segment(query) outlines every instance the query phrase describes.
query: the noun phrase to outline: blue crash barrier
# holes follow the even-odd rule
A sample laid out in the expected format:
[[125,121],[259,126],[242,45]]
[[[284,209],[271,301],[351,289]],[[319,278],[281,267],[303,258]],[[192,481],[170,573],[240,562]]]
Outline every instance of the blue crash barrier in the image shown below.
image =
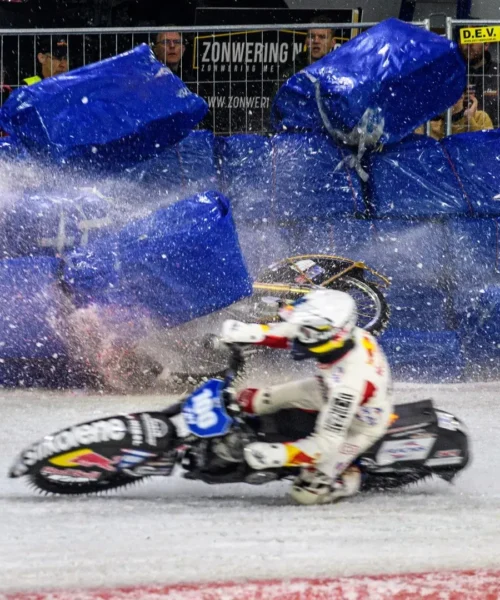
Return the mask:
[[215,144],[215,137],[212,132],[200,130],[191,132],[188,136],[176,144],[168,148],[156,157],[138,164],[126,170],[125,176],[135,182],[140,182],[149,186],[166,187],[170,193],[174,191],[182,198],[194,193],[217,187],[217,170]]
[[444,286],[449,274],[450,245],[449,232],[445,223],[428,220],[389,219],[385,220],[374,220],[372,224],[374,231],[370,244],[366,249],[365,259],[368,264],[376,266],[377,270],[390,276],[395,286],[419,283],[424,283]]
[[52,192],[42,189],[38,192],[27,193],[18,200],[10,202],[4,210],[1,223],[2,229],[0,257],[5,258],[42,255],[53,256],[62,254],[78,246],[86,246],[111,228],[109,201],[97,191],[84,188],[68,189],[64,194],[60,191]]
[[271,138],[254,134],[242,134],[220,138],[219,148],[221,159],[221,184],[224,191],[231,200],[236,221],[261,221],[270,218],[273,204],[275,182],[274,177],[273,147]]
[[151,50],[145,43],[123,54],[47,79],[35,85],[20,87],[12,93],[0,110],[0,127],[9,134],[15,136],[31,154],[46,156],[61,164],[80,162],[87,168],[91,166],[119,168],[151,158],[188,135],[206,114],[208,107],[203,99],[189,91],[183,82],[155,58]]
[[448,257],[452,282],[460,289],[479,287],[489,284],[500,283],[500,217],[495,218],[458,219],[451,219],[447,225],[449,234],[450,250]]
[[25,258],[0,260],[0,309],[2,317],[0,321],[0,386],[30,385],[51,385],[67,381],[68,369],[65,343],[61,336],[61,326],[65,318],[63,293],[59,285],[61,263],[58,259],[47,257]]
[[240,135],[224,138],[221,146],[222,164],[222,184],[233,202],[236,220],[257,220],[268,219],[279,220],[318,219],[326,220],[339,215],[354,216],[365,209],[359,178],[355,171],[347,166],[344,161],[350,156],[350,151],[339,147],[326,135],[320,133],[306,135],[282,134],[267,138],[255,135]]
[[500,171],[498,167],[500,160],[500,130],[490,130],[453,135],[443,139],[441,143],[449,158],[460,181],[460,186],[472,208],[474,216],[500,216]]
[[364,208],[360,182],[356,172],[343,165],[343,160],[350,156],[350,151],[339,148],[328,135],[320,134],[303,135],[293,134],[283,134],[273,137],[275,180],[275,192],[274,203],[276,212],[281,218],[296,219],[309,219],[318,218],[328,221],[331,217],[340,215],[353,216],[358,212],[362,212]]
[[370,174],[371,200],[376,215],[380,217],[434,217],[448,215],[470,214],[471,208],[463,194],[448,158],[439,142],[430,137],[414,134],[398,144],[386,146],[379,152],[371,153],[368,158],[368,169]]
[[[324,130],[328,120],[328,130],[339,130],[345,134],[354,133],[359,125],[368,135],[379,129],[382,143],[392,143],[401,140],[417,127],[454,104],[461,95],[466,84],[465,64],[456,44],[436,34],[396,19],[389,19],[362,33],[288,79],[276,95],[272,108],[272,119],[278,130],[283,128],[316,131]],[[359,137],[356,133],[351,140],[357,145]]]
[[114,302],[127,305],[138,305],[146,308],[163,321],[164,326],[174,326],[222,308],[250,294],[252,289],[247,269],[240,250],[228,199],[216,192],[206,192],[159,210],[147,217],[130,223],[117,233],[97,242],[96,247],[92,246],[76,252],[70,257],[65,277],[77,294],[89,302]]
[[441,382],[456,381],[460,379],[463,373],[464,363],[459,334],[455,331],[420,331],[400,329],[389,329],[381,338],[381,343],[390,363],[393,377],[410,381],[437,381]]
[[[197,131],[178,141],[179,128],[174,124],[168,148],[162,146],[142,164],[129,165],[124,176],[144,183],[150,189],[178,193],[212,182],[231,199],[243,253],[254,276],[271,262],[292,254],[327,253],[362,260],[393,279],[389,300],[392,307],[391,328],[383,338],[397,377],[452,379],[465,372],[464,361],[475,362],[475,344],[485,365],[498,360],[500,340],[497,311],[500,283],[500,220],[496,166],[500,152],[500,139],[495,131],[451,136],[439,142],[413,135],[397,144],[385,145],[381,152],[366,154],[362,162],[370,177],[365,186],[348,163],[350,155],[323,133],[281,133],[274,136],[238,135],[215,140],[210,132]],[[12,265],[21,265],[18,279],[25,270],[37,270],[40,278],[26,276],[26,288],[14,276],[13,285],[22,289],[26,302],[12,309],[27,316],[32,306],[37,315],[58,314],[56,305],[55,256],[72,254],[65,270],[65,282],[78,306],[94,303],[122,307],[126,316],[135,308],[162,320],[164,325],[173,326],[222,307],[250,293],[250,280],[242,258],[227,198],[216,192],[208,192],[162,209],[117,231],[111,224],[109,201],[92,192],[75,189],[64,193],[42,191],[25,194],[13,205],[5,202],[0,221],[1,262],[5,269],[3,303],[14,293],[8,286]],[[26,147],[7,139],[0,146],[0,159],[18,160],[27,155]],[[8,331],[11,342],[19,332],[19,348],[33,340],[21,327]],[[0,381],[17,381],[12,369],[5,375],[0,363]],[[41,382],[39,370],[30,380]],[[53,352],[64,358],[64,347]],[[42,296],[29,304],[32,295]],[[44,297],[47,305],[36,304]]]
[[436,331],[452,329],[454,327],[452,303],[446,291],[429,285],[414,283],[410,285],[404,284],[400,286],[393,286],[388,290],[387,299],[391,309],[390,325],[392,329],[397,329],[421,331]]

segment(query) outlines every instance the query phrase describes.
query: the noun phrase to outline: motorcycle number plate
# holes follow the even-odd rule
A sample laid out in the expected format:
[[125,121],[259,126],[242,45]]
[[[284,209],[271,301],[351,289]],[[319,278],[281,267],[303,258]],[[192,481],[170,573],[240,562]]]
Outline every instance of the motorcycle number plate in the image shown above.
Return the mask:
[[182,413],[187,426],[191,433],[198,437],[203,438],[215,437],[223,435],[228,431],[233,421],[227,413],[222,401],[221,395],[224,383],[220,380],[212,379],[199,388],[185,401],[182,409]]

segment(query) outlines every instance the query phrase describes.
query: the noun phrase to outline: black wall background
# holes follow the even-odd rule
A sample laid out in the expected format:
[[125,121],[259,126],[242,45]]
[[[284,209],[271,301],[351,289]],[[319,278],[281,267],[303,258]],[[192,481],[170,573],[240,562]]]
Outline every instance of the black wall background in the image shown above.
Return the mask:
[[8,2],[0,0],[0,28],[65,27],[155,26],[163,26],[171,24],[188,26],[195,24],[195,12],[197,7],[218,7],[222,6],[237,7],[286,8],[285,0],[26,0],[22,2]]

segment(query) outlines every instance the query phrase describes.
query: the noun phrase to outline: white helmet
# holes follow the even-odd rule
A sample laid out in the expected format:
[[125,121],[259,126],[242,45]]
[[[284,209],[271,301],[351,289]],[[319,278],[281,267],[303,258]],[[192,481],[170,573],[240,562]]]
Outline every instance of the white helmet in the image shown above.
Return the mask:
[[357,313],[355,301],[349,294],[338,290],[318,289],[308,293],[291,305],[287,305],[280,310],[281,318],[291,324],[296,325],[297,331],[294,341],[294,357],[298,359],[315,357],[319,362],[330,362],[345,354],[353,345],[352,338],[357,319]]

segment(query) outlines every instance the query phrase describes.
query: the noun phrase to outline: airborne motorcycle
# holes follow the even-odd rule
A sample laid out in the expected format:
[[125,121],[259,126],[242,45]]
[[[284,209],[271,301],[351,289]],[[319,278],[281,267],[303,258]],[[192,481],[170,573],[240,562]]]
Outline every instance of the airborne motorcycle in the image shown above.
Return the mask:
[[[9,477],[27,477],[36,489],[55,494],[89,494],[107,491],[140,481],[152,476],[171,476],[174,470],[180,470],[185,478],[213,484],[236,483],[261,484],[297,476],[298,468],[284,468],[254,471],[240,460],[243,446],[252,441],[292,441],[307,436],[314,429],[315,415],[294,408],[261,417],[243,415],[234,399],[233,382],[244,362],[244,349],[233,344],[230,348],[230,361],[224,379],[210,379],[177,403],[160,412],[144,412],[114,416],[80,424],[47,436],[23,451],[10,469]],[[434,475],[450,482],[467,464],[469,457],[467,433],[461,421],[451,414],[434,407],[430,399],[395,406],[391,426],[384,437],[356,460],[363,474],[362,491],[397,488]],[[225,443],[219,446],[222,437]]]

